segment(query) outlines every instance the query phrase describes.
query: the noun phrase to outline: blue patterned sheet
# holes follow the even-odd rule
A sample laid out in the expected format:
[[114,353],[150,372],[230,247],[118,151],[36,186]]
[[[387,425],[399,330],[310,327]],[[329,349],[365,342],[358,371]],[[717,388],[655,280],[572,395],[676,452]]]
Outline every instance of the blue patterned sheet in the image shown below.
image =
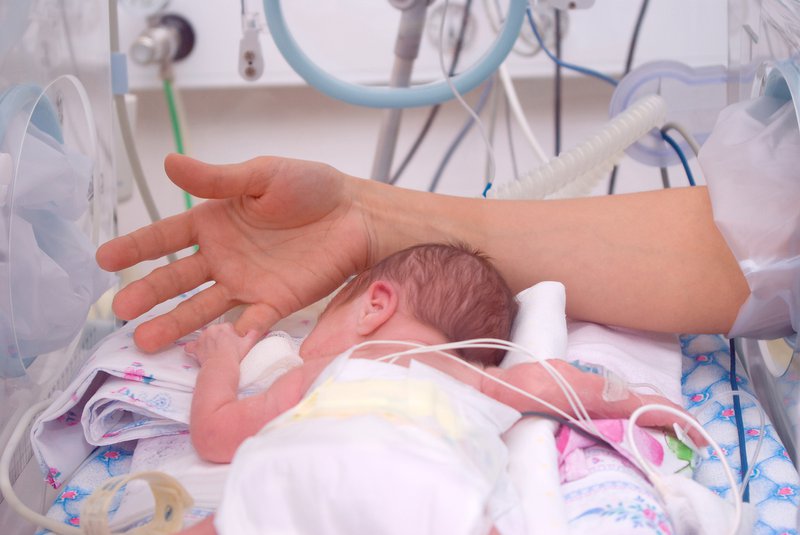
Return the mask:
[[[48,517],[53,518],[69,526],[80,527],[80,509],[83,503],[100,484],[107,479],[128,473],[130,469],[132,456],[137,441],[131,441],[108,446],[98,447],[89,457],[69,483],[61,488],[53,504],[47,513]],[[110,509],[112,516],[118,507],[121,499],[121,493],[117,494]],[[39,530],[36,535],[52,534],[50,530]]]
[[[729,375],[729,353],[727,340],[719,336],[704,335],[696,336],[685,335],[681,337],[683,377],[681,382],[685,405],[725,450],[727,459],[736,474],[740,469],[738,435],[734,417],[732,397],[724,393],[730,392]],[[750,500],[756,507],[758,516],[754,531],[758,535],[797,535],[796,518],[800,496],[800,478],[772,426],[768,423],[765,430],[765,438],[750,484]],[[100,481],[128,471],[134,442],[97,448],[70,483],[62,489],[47,515],[59,519],[68,525],[78,525],[80,502],[87,497]],[[695,468],[694,479],[726,498],[730,491],[718,458],[712,456]],[[753,455],[760,429],[758,411],[750,400],[742,398],[742,404],[748,455],[749,460]],[[753,393],[745,376],[737,376],[739,388]]]
[[[704,335],[684,335],[680,339],[683,355],[682,391],[685,405],[726,452],[726,459],[738,477],[741,469],[738,437],[732,397],[726,393],[731,391],[729,376],[730,368],[730,354],[727,340],[720,336]],[[753,533],[759,535],[772,535],[797,534],[797,514],[800,501],[800,481],[794,466],[768,419],[763,444],[750,483],[750,503],[754,504],[758,515]],[[712,456],[697,467],[694,473],[695,480],[726,498],[730,492],[719,457]],[[759,411],[749,399],[742,397],[741,403],[748,457],[750,464],[759,437],[760,427]],[[738,388],[753,394],[746,376],[737,374]]]

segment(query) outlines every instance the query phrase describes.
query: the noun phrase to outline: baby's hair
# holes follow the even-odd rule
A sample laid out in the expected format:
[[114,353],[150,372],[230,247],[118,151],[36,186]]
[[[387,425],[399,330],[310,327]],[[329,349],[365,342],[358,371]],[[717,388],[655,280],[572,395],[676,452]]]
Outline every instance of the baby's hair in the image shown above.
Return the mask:
[[[476,338],[491,338],[508,339],[518,307],[514,294],[487,255],[464,244],[422,244],[405,249],[388,257],[361,273],[343,288],[331,303],[331,308],[346,303],[367,291],[370,285],[377,280],[386,280],[397,283],[401,288],[401,298],[411,314],[418,320],[438,330],[452,342]],[[498,365],[504,354],[504,350],[464,348],[458,351],[464,359],[490,366]]]

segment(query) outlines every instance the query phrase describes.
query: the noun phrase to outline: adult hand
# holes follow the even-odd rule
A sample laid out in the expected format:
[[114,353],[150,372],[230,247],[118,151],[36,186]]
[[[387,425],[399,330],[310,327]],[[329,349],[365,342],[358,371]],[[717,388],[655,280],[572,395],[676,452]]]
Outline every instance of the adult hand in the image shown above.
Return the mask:
[[234,325],[240,334],[253,330],[262,333],[281,318],[330,293],[350,275],[369,265],[370,240],[368,219],[362,211],[355,180],[324,164],[264,156],[234,165],[210,165],[183,156],[169,155],[165,162],[166,173],[175,184],[197,197],[212,199],[189,210],[110,241],[98,249],[97,263],[106,270],[115,271],[195,245],[200,247],[194,254],[158,269],[120,291],[114,299],[113,310],[118,317],[129,321],[160,303],[209,281],[216,283],[183,302],[172,311],[142,324],[135,331],[135,342],[145,351],[154,351],[202,326],[237,305],[250,304]]

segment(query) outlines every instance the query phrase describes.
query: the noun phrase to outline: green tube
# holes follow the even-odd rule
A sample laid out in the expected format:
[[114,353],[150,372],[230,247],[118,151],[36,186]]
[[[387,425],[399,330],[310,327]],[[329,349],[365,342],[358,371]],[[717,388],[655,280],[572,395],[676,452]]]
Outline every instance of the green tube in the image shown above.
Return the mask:
[[[163,78],[163,87],[168,107],[177,154],[185,154],[182,132],[175,102],[174,94],[171,81],[167,78]],[[192,206],[192,200],[191,196],[188,192],[184,191],[185,206],[188,211]]]

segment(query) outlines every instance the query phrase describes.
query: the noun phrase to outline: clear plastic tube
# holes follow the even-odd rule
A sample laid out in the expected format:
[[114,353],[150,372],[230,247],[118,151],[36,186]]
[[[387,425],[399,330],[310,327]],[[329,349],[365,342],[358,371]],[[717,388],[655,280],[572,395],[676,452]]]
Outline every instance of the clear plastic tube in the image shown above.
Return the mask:
[[545,199],[571,198],[589,195],[594,187],[602,180],[606,178],[616,164],[622,157],[622,152],[610,158],[604,162],[598,165],[588,172],[570,181],[553,193],[546,196]]
[[553,194],[579,178],[584,177],[594,169],[620,153],[652,129],[660,126],[664,123],[666,114],[666,102],[657,95],[650,95],[640,100],[614,118],[598,132],[586,141],[531,172],[517,181],[501,185],[487,192],[489,197],[504,199],[540,199]]

